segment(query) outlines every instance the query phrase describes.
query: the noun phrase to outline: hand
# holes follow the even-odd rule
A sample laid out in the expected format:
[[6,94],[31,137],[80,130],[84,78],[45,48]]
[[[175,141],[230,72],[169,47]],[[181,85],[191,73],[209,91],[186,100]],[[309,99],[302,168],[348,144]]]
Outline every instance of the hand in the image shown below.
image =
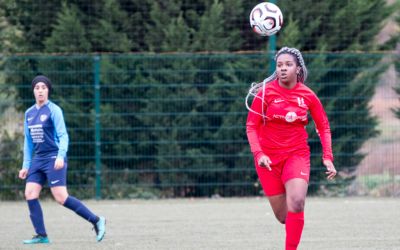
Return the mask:
[[327,178],[329,180],[333,180],[335,177],[337,173],[337,172],[333,163],[331,160],[323,160],[323,164],[326,166],[327,170],[325,173],[328,175]]
[[272,171],[270,164],[272,163],[269,157],[265,155],[263,155],[263,157],[262,155],[258,161],[258,165],[261,167],[265,167],[270,171]]
[[24,180],[25,179],[26,179],[28,171],[28,169],[24,168],[22,168],[19,172],[18,178],[19,176],[19,178]]
[[54,165],[54,169],[58,170],[64,167],[64,159],[62,158],[57,158]]

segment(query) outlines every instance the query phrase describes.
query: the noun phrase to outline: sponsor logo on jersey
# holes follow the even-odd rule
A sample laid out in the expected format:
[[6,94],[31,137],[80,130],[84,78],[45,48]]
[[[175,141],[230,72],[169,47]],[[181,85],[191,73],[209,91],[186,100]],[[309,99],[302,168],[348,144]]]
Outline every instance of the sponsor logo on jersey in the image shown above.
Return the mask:
[[300,174],[304,176],[307,176],[308,174],[301,171]]
[[288,122],[294,122],[297,118],[297,114],[294,112],[291,111],[287,113],[285,117],[285,120]]
[[40,116],[40,119],[43,123],[48,117],[48,116],[44,114]]
[[30,121],[35,118],[33,117],[29,117],[28,116],[27,121]]
[[44,126],[41,124],[36,124],[34,125],[29,125],[28,128],[31,129],[36,129],[34,128],[38,129],[36,128],[41,128]]

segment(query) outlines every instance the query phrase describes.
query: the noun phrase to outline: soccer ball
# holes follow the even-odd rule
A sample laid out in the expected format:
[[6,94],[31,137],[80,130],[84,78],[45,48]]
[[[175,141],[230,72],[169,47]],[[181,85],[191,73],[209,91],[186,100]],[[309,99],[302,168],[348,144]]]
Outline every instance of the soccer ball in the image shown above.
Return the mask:
[[281,11],[279,7],[272,3],[267,2],[263,2],[255,6],[252,10],[250,14],[250,24],[253,31],[259,35],[264,36],[271,36],[277,33],[281,28],[283,24],[283,16]]

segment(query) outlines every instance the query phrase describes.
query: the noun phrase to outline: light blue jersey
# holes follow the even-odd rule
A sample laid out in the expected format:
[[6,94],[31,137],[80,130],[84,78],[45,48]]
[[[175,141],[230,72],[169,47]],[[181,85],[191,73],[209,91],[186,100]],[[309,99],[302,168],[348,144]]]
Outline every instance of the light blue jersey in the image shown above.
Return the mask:
[[28,169],[31,167],[32,159],[36,160],[54,158],[65,158],[67,153],[69,140],[61,108],[49,100],[46,104],[39,108],[35,104],[25,112],[24,131],[25,136],[24,145],[24,151],[23,168]]

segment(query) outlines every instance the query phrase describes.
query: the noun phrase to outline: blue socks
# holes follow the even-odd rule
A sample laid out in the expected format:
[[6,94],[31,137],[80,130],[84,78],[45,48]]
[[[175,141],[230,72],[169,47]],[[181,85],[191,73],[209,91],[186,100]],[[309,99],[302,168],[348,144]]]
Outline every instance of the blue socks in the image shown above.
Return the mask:
[[42,208],[41,207],[38,199],[34,199],[30,200],[27,200],[28,205],[30,213],[30,217],[36,233],[39,235],[46,237],[48,237],[47,236],[44,224]]
[[68,196],[63,205],[73,211],[86,220],[90,222],[94,225],[98,222],[99,218],[99,217],[92,213],[81,201],[76,198],[72,196]]
[[[30,213],[30,218],[34,227],[36,233],[47,238],[47,234],[45,229],[42,209],[38,199],[33,199],[31,200],[27,200],[28,205]],[[63,205],[68,208],[72,210],[86,220],[90,222],[95,225],[99,221],[99,217],[94,214],[79,200],[72,196],[68,196],[66,200]]]

